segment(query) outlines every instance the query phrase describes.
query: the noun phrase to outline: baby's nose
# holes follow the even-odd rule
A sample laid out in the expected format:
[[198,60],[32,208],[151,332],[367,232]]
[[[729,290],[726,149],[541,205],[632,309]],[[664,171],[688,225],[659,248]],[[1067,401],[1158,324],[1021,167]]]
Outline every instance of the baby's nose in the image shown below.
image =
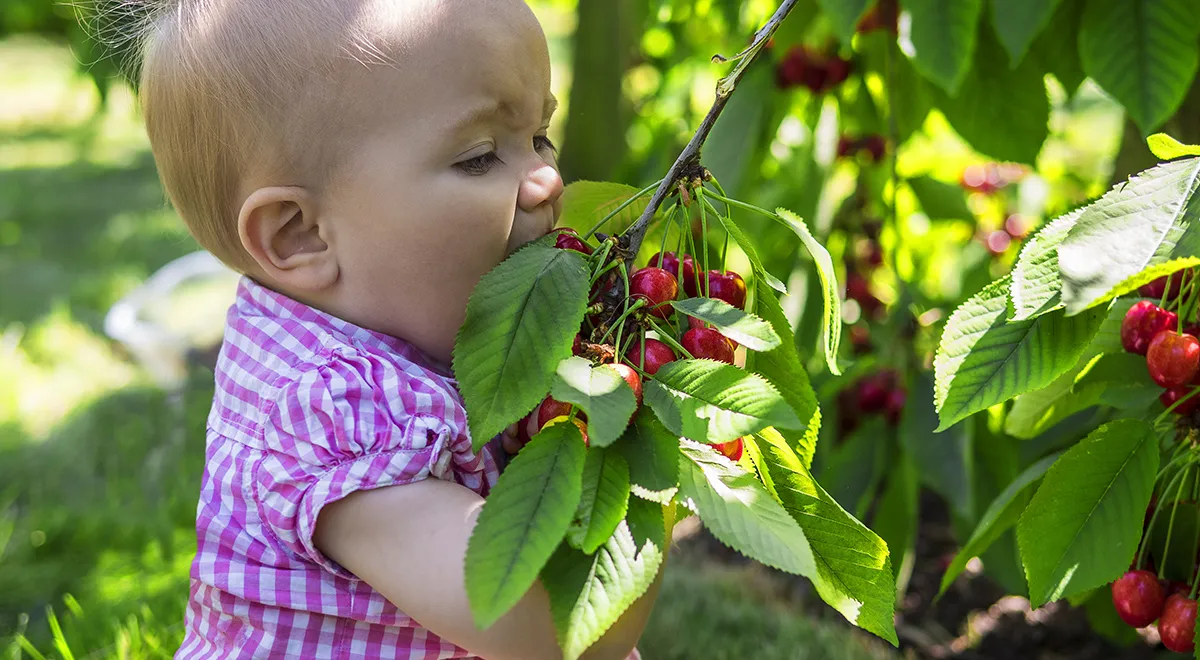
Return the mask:
[[548,163],[543,163],[530,171],[521,185],[518,196],[518,205],[523,211],[532,212],[544,204],[556,202],[563,192],[563,181],[557,169]]

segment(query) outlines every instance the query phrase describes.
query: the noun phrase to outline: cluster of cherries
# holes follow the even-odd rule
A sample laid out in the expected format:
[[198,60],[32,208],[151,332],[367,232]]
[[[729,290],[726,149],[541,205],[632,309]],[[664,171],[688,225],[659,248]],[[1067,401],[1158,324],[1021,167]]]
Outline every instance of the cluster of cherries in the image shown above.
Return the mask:
[[828,92],[842,83],[849,77],[852,69],[852,62],[835,54],[823,53],[803,45],[798,45],[791,48],[778,63],[776,70],[776,83],[779,88],[786,89],[803,86],[815,94]]
[[[693,256],[685,254],[681,258],[674,252],[668,251],[654,255],[646,266],[635,271],[629,277],[628,301],[640,301],[641,308],[633,317],[636,324],[639,314],[665,320],[676,314],[671,302],[680,298],[681,291],[688,297],[704,296],[723,301],[739,309],[745,309],[747,289],[744,279],[737,272],[717,270],[698,271]],[[679,358],[675,349],[664,341],[643,336],[631,344],[619,360],[613,346],[601,342],[611,335],[608,323],[623,305],[613,310],[602,310],[590,316],[574,340],[573,354],[611,365],[633,389],[638,406],[642,403],[642,377],[651,378],[665,365]],[[695,317],[687,317],[688,326],[678,339],[677,345],[695,359],[705,358],[733,364],[737,344]],[[519,439],[524,442],[553,420],[575,414],[574,421],[587,441],[586,416],[571,405],[548,397],[518,425]],[[613,272],[599,279],[592,292],[592,300],[617,297],[624,299],[624,287]],[[593,250],[572,228],[557,229],[556,247],[592,254]],[[739,439],[713,445],[733,461],[739,460],[743,452],[743,440]],[[606,307],[598,302],[594,307]]]
[[[871,290],[869,275],[884,264],[884,257],[879,238],[882,226],[877,220],[863,222],[861,229],[862,235],[854,241],[854,248],[848,255],[846,262],[846,279],[845,298],[857,302],[861,309],[865,318],[879,318],[885,310],[885,305]],[[864,352],[856,342],[855,347],[856,353]],[[855,326],[851,331],[851,339],[855,338]],[[864,327],[861,332],[866,332]]]
[[1025,168],[1017,164],[1005,163],[986,163],[988,164],[966,166],[960,177],[960,186],[967,191],[987,195],[993,194],[1013,183],[1019,181],[1025,174]]
[[854,382],[850,387],[840,391],[837,396],[839,417],[839,429],[843,437],[853,431],[865,417],[876,414],[882,414],[889,425],[894,426],[898,424],[907,400],[907,392],[901,383],[898,372],[891,369],[883,369],[867,375]]
[[993,256],[999,256],[1007,252],[1011,246],[1027,237],[1030,231],[1030,222],[1023,216],[1013,212],[1006,217],[1003,228],[985,233],[979,238]]
[[887,143],[885,138],[878,134],[873,134],[857,137],[846,134],[839,137],[837,148],[837,157],[842,158],[857,158],[860,153],[865,153],[870,163],[874,164],[882,161],[887,152]]
[[1183,582],[1171,581],[1165,585],[1152,570],[1137,569],[1127,572],[1111,584],[1112,601],[1117,612],[1124,622],[1135,628],[1145,627],[1157,621],[1159,633],[1163,643],[1170,650],[1182,653],[1191,653],[1194,649],[1194,631],[1197,613],[1197,601],[1189,595],[1189,585]]
[[[1146,299],[1134,304],[1126,314],[1121,325],[1121,339],[1123,348],[1128,352],[1145,356],[1149,374],[1156,384],[1165,389],[1159,398],[1163,405],[1169,407],[1179,402],[1172,410],[1176,414],[1189,415],[1200,407],[1200,396],[1188,396],[1200,382],[1200,325],[1189,325],[1180,330],[1179,315]],[[1194,276],[1186,274],[1174,278],[1162,277],[1138,289],[1143,296],[1177,302],[1185,280],[1191,280]]]

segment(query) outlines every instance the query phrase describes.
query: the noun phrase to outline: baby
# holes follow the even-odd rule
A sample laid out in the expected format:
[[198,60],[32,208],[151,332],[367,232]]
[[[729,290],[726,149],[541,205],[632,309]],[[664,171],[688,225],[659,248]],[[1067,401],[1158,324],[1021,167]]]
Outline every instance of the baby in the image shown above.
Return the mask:
[[[471,290],[482,276],[524,243],[548,233],[556,222],[563,185],[546,131],[554,109],[546,40],[533,14],[520,0],[170,0],[147,17],[140,89],[148,131],[163,182],[175,206],[202,245],[245,275],[228,318],[209,421],[186,633],[178,658],[464,658],[531,660],[560,657],[546,591],[537,583],[498,624],[479,631],[470,614],[464,584],[464,552],[483,499],[498,477],[496,441],[473,453],[462,402],[448,364]],[[631,653],[654,600],[652,589],[589,652],[591,658],[623,658]]]

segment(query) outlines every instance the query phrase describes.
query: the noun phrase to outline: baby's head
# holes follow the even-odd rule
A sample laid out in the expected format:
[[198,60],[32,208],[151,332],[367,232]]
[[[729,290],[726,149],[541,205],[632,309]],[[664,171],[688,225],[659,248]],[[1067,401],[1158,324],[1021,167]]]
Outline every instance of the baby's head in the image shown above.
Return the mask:
[[557,217],[562,184],[546,131],[554,106],[546,41],[533,14],[521,0],[170,0],[148,28],[141,80],[144,111],[154,154],[168,195],[200,243],[230,265],[291,296],[364,327],[405,338],[437,358],[447,361],[470,293],[479,278],[520,245],[551,230]]

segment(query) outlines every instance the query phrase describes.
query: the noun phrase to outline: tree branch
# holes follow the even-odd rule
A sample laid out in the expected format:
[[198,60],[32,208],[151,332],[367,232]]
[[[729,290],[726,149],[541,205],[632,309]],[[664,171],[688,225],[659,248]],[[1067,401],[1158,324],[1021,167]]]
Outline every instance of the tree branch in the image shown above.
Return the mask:
[[[621,237],[622,244],[628,251],[627,266],[631,266],[633,258],[637,253],[648,229],[649,222],[680,180],[695,172],[700,163],[700,152],[712,129],[747,68],[758,58],[764,46],[799,0],[784,0],[767,22],[755,35],[751,43],[738,57],[737,63],[732,72],[718,82],[715,100],[696,132],[683,150],[653,194],[645,210],[635,223]],[[717,56],[714,61],[724,59]]]

